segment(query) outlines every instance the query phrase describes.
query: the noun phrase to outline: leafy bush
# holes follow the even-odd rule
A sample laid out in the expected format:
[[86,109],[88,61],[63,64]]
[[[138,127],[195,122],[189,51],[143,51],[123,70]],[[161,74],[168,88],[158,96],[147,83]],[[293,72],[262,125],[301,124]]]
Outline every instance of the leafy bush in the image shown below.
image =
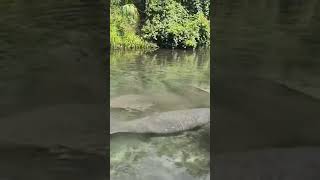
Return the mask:
[[142,49],[153,48],[157,47],[154,44],[147,42],[140,37],[136,32],[137,27],[139,23],[139,14],[137,9],[134,4],[119,5],[120,1],[116,1],[114,0],[111,5],[110,20],[110,41],[112,49]]
[[204,15],[208,18],[209,18],[209,12],[210,4],[210,0],[177,0],[177,2],[179,2],[187,9],[189,13],[193,14],[197,14],[199,12],[203,12]]
[[147,19],[142,29],[143,35],[144,38],[159,45],[160,47],[169,48],[194,48],[205,45],[209,45],[210,29],[210,23],[201,8],[192,14],[182,4],[177,1],[173,0],[150,0],[147,5],[146,12]]
[[[111,44],[113,49],[125,48],[126,49],[148,49],[157,47],[157,46],[165,48],[195,48],[209,45],[210,33],[210,22],[208,18],[210,0],[152,0],[146,1],[145,9],[139,11],[134,4],[135,0],[111,0],[110,32]],[[140,20],[140,12],[142,12],[143,17],[143,21]]]

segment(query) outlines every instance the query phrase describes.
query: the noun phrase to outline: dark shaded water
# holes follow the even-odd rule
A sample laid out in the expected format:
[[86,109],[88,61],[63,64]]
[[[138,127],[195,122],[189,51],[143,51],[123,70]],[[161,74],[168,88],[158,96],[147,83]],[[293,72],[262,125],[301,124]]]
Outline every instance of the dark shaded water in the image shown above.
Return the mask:
[[[104,134],[107,123],[107,118],[104,97],[106,97],[105,78],[105,49],[102,49],[106,41],[105,37],[106,27],[103,2],[99,1],[74,0],[60,1],[26,1],[22,0],[14,1],[1,1],[0,8],[0,136],[0,152],[1,156],[0,179],[39,179],[43,180],[50,179],[105,179],[107,162],[105,157],[107,140]],[[56,154],[57,148],[60,154]]]
[[[256,165],[249,166],[244,157],[238,156],[239,167],[230,169],[235,159],[224,157],[225,152],[249,151],[274,148],[316,146],[320,145],[320,110],[320,50],[320,37],[318,33],[320,26],[320,2],[315,0],[306,1],[248,0],[244,1],[232,0],[216,1],[214,7],[214,32],[215,42],[212,54],[214,58],[213,81],[213,102],[215,106],[213,117],[215,121],[214,132],[212,136],[217,160],[215,164],[218,179],[288,179],[301,178],[301,174],[308,175],[303,179],[319,179],[319,174],[310,174],[310,166],[303,164],[299,167],[283,169],[276,171],[270,170],[277,163],[267,163],[269,159],[278,159],[271,153],[258,161],[252,162]],[[320,151],[316,149],[312,152],[315,158],[320,155]],[[307,150],[304,155],[298,154],[302,161],[306,161]],[[295,177],[292,172],[297,172],[297,168],[301,170],[300,175]],[[261,168],[267,172],[265,176],[259,175]],[[240,161],[243,167],[252,167],[247,170],[241,170]],[[320,163],[308,162],[318,168]],[[293,160],[296,155],[289,155]],[[251,157],[258,157],[254,153]],[[234,174],[233,178],[227,175]],[[229,166],[225,164],[229,162]]]

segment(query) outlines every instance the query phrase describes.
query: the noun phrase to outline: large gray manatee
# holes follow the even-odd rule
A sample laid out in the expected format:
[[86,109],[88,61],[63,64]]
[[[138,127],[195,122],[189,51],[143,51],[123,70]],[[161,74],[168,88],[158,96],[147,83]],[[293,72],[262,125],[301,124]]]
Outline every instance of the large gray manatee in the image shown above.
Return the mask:
[[210,120],[210,108],[196,108],[198,109],[193,109],[172,111],[159,113],[156,113],[150,116],[145,117],[129,121],[115,121],[111,116],[110,130],[110,134],[118,133],[122,132],[131,133],[144,133],[163,134],[167,134],[179,132],[192,129],[198,127],[209,124]]

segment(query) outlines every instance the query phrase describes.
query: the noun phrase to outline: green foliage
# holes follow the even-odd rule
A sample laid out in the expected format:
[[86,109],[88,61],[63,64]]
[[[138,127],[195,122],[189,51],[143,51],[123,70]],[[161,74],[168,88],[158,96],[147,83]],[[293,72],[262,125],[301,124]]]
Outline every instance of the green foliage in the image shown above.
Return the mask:
[[144,38],[159,45],[160,47],[169,48],[195,48],[200,46],[209,45],[210,29],[210,23],[201,8],[195,10],[194,13],[190,13],[182,4],[177,1],[173,0],[150,0],[147,5],[146,12],[147,19],[142,29],[143,35]]
[[141,37],[137,35],[136,30],[138,26],[139,22],[139,13],[137,9],[134,4],[119,5],[120,1],[118,0],[113,0],[112,3],[110,15],[110,41],[112,49],[144,49],[153,48],[157,47],[154,44],[144,41]]
[[121,12],[122,16],[127,18],[127,19],[132,25],[136,25],[138,23],[139,19],[139,14],[138,10],[135,6],[134,4],[126,4],[121,7]]
[[[134,4],[134,0],[112,0],[111,3],[110,29],[111,47],[114,49],[151,49],[159,47],[168,48],[196,48],[210,45],[210,33],[209,8],[210,0],[152,0],[146,1],[145,12],[140,12]],[[143,13],[145,19],[142,22],[139,15]],[[139,30],[140,26],[143,29]]]
[[209,18],[209,12],[210,4],[210,0],[177,0],[177,2],[179,2],[187,9],[189,13],[193,14],[197,14],[199,12],[203,12],[204,15],[208,18]]

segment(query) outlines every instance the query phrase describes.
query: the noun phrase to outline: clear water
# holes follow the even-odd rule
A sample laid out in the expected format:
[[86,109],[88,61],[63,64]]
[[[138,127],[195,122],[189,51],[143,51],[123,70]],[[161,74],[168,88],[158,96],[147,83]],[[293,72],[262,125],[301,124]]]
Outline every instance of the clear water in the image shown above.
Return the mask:
[[[143,95],[155,101],[155,105],[142,112],[130,112],[116,108],[111,108],[111,114],[114,120],[123,121],[129,120],[156,112],[163,112],[172,110],[185,109],[210,106],[209,94],[194,87],[209,88],[210,84],[210,55],[208,50],[190,51],[182,51],[161,50],[151,53],[146,53],[134,51],[124,52],[115,51],[111,53],[110,72],[110,95],[111,99],[117,97],[130,94],[137,95]],[[209,173],[209,164],[210,160],[209,141],[209,129],[197,129],[199,130],[190,131],[179,134],[167,136],[160,136],[121,134],[112,135],[111,140],[110,152],[111,170],[110,168],[111,179],[116,180],[160,180],[164,179],[169,180],[196,180],[205,179]],[[130,103],[126,103],[124,99],[123,104],[130,108]],[[137,102],[144,106],[143,102]]]

